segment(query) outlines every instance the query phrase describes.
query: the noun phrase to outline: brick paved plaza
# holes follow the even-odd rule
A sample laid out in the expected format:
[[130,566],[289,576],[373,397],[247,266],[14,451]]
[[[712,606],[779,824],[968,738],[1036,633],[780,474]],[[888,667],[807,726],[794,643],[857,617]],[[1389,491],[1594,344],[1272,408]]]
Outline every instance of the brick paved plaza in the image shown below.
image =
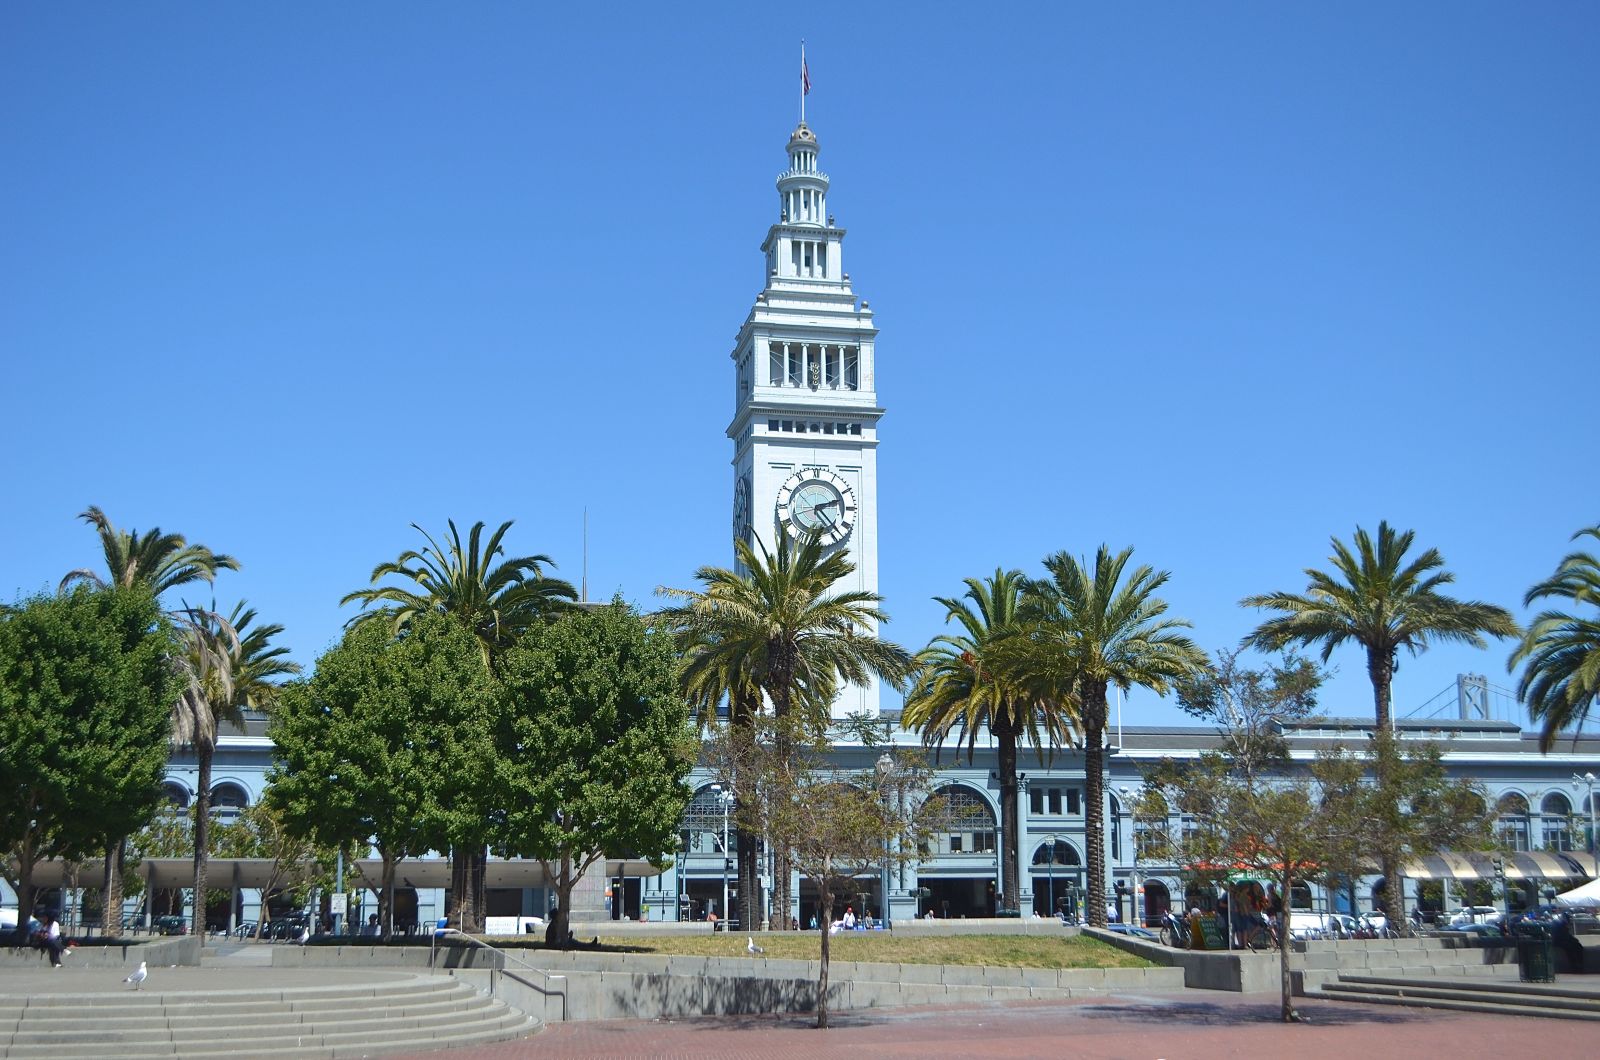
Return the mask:
[[1593,1022],[1467,1014],[1300,1000],[1310,1023],[1290,1027],[1277,1022],[1277,997],[1188,991],[1180,995],[1127,995],[1082,1001],[887,1010],[839,1015],[830,1031],[814,1030],[807,1019],[790,1017],[708,1018],[675,1022],[607,1021],[555,1025],[524,1041],[438,1054],[462,1060],[601,1057],[768,1058],[835,1056],[1181,1058],[1280,1057],[1302,1059],[1370,1060],[1381,1057],[1497,1057],[1560,1060],[1594,1057],[1600,1050],[1600,1031]]

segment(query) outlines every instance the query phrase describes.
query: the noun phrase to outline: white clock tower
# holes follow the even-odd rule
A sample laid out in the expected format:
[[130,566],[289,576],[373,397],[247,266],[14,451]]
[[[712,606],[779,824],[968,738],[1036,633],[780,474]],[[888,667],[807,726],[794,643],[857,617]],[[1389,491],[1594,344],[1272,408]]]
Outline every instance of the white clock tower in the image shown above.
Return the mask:
[[[845,589],[878,592],[876,459],[878,408],[874,380],[874,340],[877,333],[867,302],[857,303],[841,258],[844,230],[835,226],[827,208],[828,176],[817,168],[818,140],[803,120],[788,139],[788,167],[777,179],[781,215],[764,240],[765,284],[738,333],[732,356],[736,371],[736,412],[727,432],[734,444],[734,534],[758,536],[771,551],[777,534],[815,529],[830,548],[846,550],[857,569]],[[832,707],[835,718],[861,712],[879,715],[879,687],[875,680],[870,686],[846,688]]]

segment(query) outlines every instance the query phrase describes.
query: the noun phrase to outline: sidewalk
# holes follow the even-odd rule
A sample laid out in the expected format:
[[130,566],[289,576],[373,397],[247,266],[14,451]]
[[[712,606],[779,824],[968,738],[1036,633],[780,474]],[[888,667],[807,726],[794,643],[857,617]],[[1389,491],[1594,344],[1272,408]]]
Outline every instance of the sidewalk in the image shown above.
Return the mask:
[[[711,1058],[925,1057],[1186,1058],[1286,1057],[1339,1060],[1448,1055],[1460,1058],[1537,1056],[1542,1060],[1587,1060],[1597,1054],[1596,1028],[1593,1023],[1540,1018],[1483,1016],[1297,999],[1308,1024],[1282,1025],[1277,995],[1246,995],[1190,990],[1180,994],[1115,996],[1072,1002],[1033,1002],[975,1007],[933,1007],[838,1014],[829,1031],[816,1031],[805,1017],[706,1018],[670,1023],[615,1021],[557,1024],[524,1041],[431,1055],[459,1060],[516,1060],[522,1058],[656,1057]],[[419,1060],[424,1054],[410,1054],[402,1060]]]

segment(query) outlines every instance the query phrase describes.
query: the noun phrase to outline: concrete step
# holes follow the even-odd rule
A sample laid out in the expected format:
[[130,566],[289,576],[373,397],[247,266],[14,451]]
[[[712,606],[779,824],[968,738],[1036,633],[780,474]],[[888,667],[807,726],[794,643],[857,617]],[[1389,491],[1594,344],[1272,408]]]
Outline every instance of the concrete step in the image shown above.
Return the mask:
[[1380,984],[1340,982],[1327,983],[1323,991],[1359,995],[1383,995],[1412,998],[1486,1002],[1495,1004],[1564,1009],[1600,1015],[1600,998],[1563,996],[1529,996],[1507,991],[1489,991],[1456,987],[1434,987],[1413,985],[1402,987]]
[[44,1060],[131,1060],[138,1057],[344,1057],[399,1051],[420,1051],[509,1040],[537,1032],[543,1023],[479,993],[459,978],[428,976],[373,986],[335,986],[272,990],[262,995],[236,990],[212,994],[118,996],[108,1005],[98,1003],[106,997],[78,997],[73,1005],[65,994],[48,998],[50,1004],[7,1005],[7,1018],[0,1018],[0,1056]]
[[1307,983],[1306,995],[1332,1000],[1573,1019],[1600,1021],[1600,984],[1568,986],[1481,978],[1449,979],[1347,975],[1314,986]]

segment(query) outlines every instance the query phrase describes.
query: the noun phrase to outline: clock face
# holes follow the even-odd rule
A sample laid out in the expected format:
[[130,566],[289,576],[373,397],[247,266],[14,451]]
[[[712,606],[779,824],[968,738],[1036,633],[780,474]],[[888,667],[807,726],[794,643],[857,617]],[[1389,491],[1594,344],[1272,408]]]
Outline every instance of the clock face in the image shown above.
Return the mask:
[[747,479],[741,478],[736,482],[733,510],[733,533],[736,538],[741,538],[747,536],[750,524],[750,493]]
[[853,491],[847,481],[833,472],[817,469],[800,472],[790,477],[779,490],[777,499],[778,517],[790,533],[797,535],[815,533],[824,544],[835,544],[845,539],[853,527],[857,510]]

